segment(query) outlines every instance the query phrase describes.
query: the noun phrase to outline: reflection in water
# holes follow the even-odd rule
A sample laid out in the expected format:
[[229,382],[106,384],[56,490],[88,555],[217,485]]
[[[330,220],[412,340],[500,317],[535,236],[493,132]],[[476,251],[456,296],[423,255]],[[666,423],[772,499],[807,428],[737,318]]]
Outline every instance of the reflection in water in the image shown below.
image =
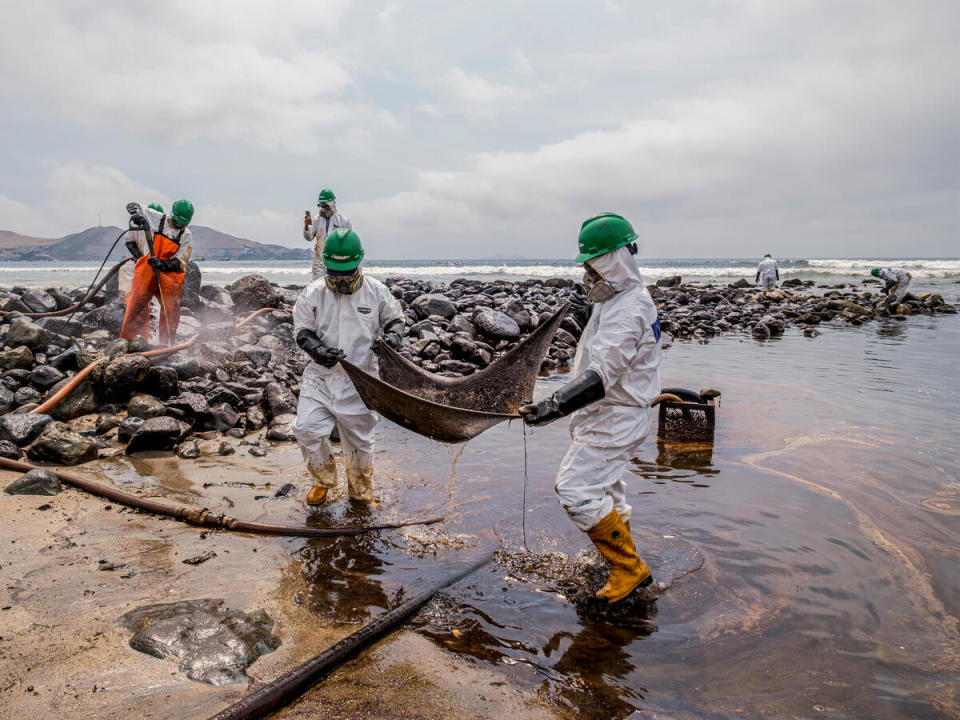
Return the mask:
[[694,487],[710,487],[705,481],[721,472],[712,465],[714,447],[712,443],[669,443],[658,439],[657,444],[658,455],[655,462],[648,462],[636,457],[631,459],[630,472],[651,480],[656,484],[663,485],[667,481],[688,484]]

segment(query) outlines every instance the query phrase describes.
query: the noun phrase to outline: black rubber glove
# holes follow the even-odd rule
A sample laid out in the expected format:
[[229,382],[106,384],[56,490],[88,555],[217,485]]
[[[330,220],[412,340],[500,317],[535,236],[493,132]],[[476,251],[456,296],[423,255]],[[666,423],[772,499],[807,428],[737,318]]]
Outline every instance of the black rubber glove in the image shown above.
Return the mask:
[[402,320],[395,320],[386,327],[381,335],[372,343],[372,348],[375,353],[380,353],[380,343],[381,341],[388,345],[395,350],[399,349],[402,343],[404,324]]
[[133,258],[137,259],[141,256],[141,252],[136,242],[131,240],[126,242],[125,244],[130,253]]
[[579,290],[572,293],[568,298],[571,305],[569,312],[581,329],[585,328],[593,312],[593,303],[589,302],[584,294],[580,293]]
[[126,208],[128,214],[133,215],[140,214],[140,205],[135,202],[127,203]]
[[163,259],[159,259],[152,255],[148,260],[148,264],[161,272],[179,272],[183,269],[179,260],[175,258]]
[[297,344],[317,363],[325,367],[330,368],[334,367],[341,359],[345,358],[345,352],[337,348],[332,348],[325,345],[317,334],[307,329],[301,329],[298,333],[296,339]]
[[135,230],[146,230],[149,226],[147,219],[143,216],[139,214],[133,214],[129,220],[129,228]]
[[588,370],[562,387],[550,396],[538,402],[523,405],[517,410],[526,424],[536,426],[548,424],[604,397],[605,393],[601,376],[595,370]]

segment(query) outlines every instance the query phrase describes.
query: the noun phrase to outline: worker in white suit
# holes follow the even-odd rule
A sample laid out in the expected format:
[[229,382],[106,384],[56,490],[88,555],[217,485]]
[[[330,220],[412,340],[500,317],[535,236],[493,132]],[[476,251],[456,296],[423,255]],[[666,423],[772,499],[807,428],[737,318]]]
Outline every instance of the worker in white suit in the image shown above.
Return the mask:
[[337,485],[337,472],[329,437],[335,426],[339,428],[349,496],[356,500],[369,501],[373,499],[372,487],[374,440],[378,416],[366,406],[339,361],[345,359],[373,376],[379,376],[377,355],[380,341],[398,349],[402,341],[404,322],[401,304],[380,281],[363,275],[360,265],[364,252],[359,237],[352,229],[336,228],[327,237],[322,256],[326,274],[306,287],[294,306],[294,331],[297,343],[311,359],[303,373],[296,418],[292,428],[314,482],[306,497],[308,505],[325,503],[329,490]]
[[323,261],[323,252],[325,240],[332,231],[337,228],[352,228],[352,223],[348,218],[337,211],[335,193],[330,189],[324,189],[319,193],[317,202],[318,210],[315,221],[308,210],[305,215],[303,236],[306,241],[314,243],[314,251],[312,263],[312,279],[317,280],[325,275],[325,267]]
[[612,603],[623,599],[636,588],[652,583],[650,570],[637,553],[628,525],[633,510],[627,502],[623,475],[630,460],[649,433],[652,425],[651,403],[660,393],[659,365],[661,361],[660,326],[656,307],[646,288],[634,258],[637,236],[628,220],[614,213],[603,213],[584,221],[579,237],[580,253],[575,260],[585,264],[584,282],[593,308],[579,341],[573,369],[574,379],[545,399],[518,408],[526,423],[539,426],[572,413],[570,424],[571,443],[556,477],[555,492],[572,521],[587,535],[611,566],[609,579],[596,595]]

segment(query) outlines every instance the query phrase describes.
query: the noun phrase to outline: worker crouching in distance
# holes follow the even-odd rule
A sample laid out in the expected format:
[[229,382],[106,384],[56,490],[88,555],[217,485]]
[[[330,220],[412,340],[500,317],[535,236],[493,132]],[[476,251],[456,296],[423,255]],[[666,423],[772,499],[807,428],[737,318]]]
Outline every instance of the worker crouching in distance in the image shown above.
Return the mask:
[[634,258],[637,236],[627,219],[612,213],[603,213],[584,221],[579,237],[580,253],[575,260],[585,266],[584,283],[591,309],[577,349],[573,371],[575,378],[544,400],[518,408],[527,425],[542,425],[572,413],[570,428],[572,442],[560,466],[554,487],[560,502],[576,526],[586,533],[603,557],[611,564],[609,580],[595,595],[612,603],[623,599],[637,587],[651,584],[651,572],[638,554],[628,526],[632,508],[627,503],[623,476],[627,465],[651,429],[653,415],[650,405],[660,391],[659,367],[661,360],[660,329],[656,306],[646,288]]
[[303,237],[308,242],[314,242],[314,251],[312,263],[312,279],[316,280],[324,276],[325,270],[323,259],[323,250],[326,239],[335,228],[352,228],[352,223],[348,218],[337,211],[336,197],[332,189],[324,189],[319,193],[317,203],[318,211],[315,221],[308,210],[305,215]]
[[306,499],[308,504],[315,505],[325,502],[329,490],[337,485],[337,472],[329,439],[332,430],[338,426],[350,499],[365,501],[373,500],[372,487],[374,441],[378,416],[366,406],[339,362],[344,358],[373,376],[377,376],[380,341],[398,349],[402,341],[404,321],[402,307],[382,282],[363,276],[360,264],[364,253],[359,237],[352,229],[337,228],[327,236],[322,255],[326,275],[306,287],[294,306],[294,331],[297,343],[311,359],[303,373],[296,418],[292,428],[314,481]]
[[907,289],[912,279],[910,273],[902,268],[896,268],[890,267],[882,268],[876,267],[871,270],[871,276],[878,278],[884,282],[884,287],[883,291],[887,296],[886,304],[889,311],[894,312],[903,300],[907,293]]
[[169,345],[174,343],[180,318],[180,304],[186,268],[192,252],[191,232],[188,228],[194,213],[194,206],[187,200],[181,199],[174,202],[170,214],[136,203],[129,203],[126,208],[131,217],[131,226],[140,229],[126,246],[137,259],[120,337],[131,340],[137,336],[149,337],[150,301],[155,295],[160,301],[159,339],[162,344]]

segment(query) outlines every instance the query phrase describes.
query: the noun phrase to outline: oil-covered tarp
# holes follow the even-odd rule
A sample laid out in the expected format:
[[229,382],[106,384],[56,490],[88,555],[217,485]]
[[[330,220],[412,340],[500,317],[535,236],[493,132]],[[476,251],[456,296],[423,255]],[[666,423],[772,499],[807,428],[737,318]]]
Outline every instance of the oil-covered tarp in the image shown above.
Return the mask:
[[470,439],[500,422],[518,417],[516,412],[521,404],[532,399],[534,386],[541,363],[567,309],[565,305],[514,348],[485,368],[465,377],[447,377],[428,373],[387,346],[381,344],[380,361],[380,378],[373,377],[346,361],[340,361],[367,406],[404,427],[425,436],[444,442],[462,442]]

